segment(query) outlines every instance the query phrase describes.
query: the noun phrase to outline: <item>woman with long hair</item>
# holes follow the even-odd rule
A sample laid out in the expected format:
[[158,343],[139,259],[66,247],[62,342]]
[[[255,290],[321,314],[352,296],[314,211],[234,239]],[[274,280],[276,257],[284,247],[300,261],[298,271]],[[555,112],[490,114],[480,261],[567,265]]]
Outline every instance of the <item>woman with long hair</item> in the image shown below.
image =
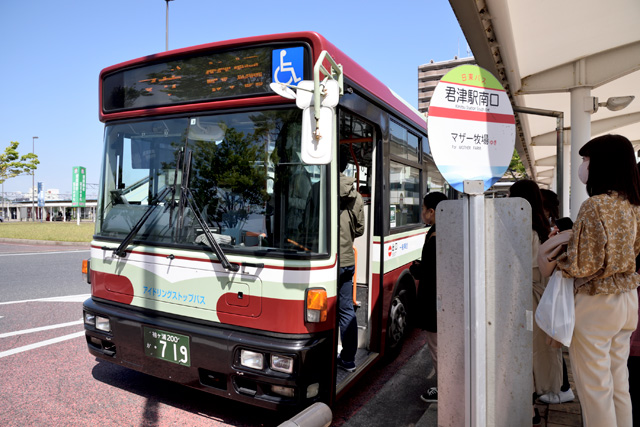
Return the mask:
[[[520,197],[528,201],[531,207],[532,219],[532,280],[533,312],[535,312],[548,281],[540,272],[537,262],[540,243],[546,241],[550,233],[550,225],[543,208],[543,202],[540,190],[536,182],[531,180],[520,180],[512,185],[509,192],[509,197]],[[561,348],[554,348],[547,344],[547,336],[534,321],[533,332],[533,364],[534,402],[536,396],[551,396],[560,394],[563,376],[562,352]],[[534,422],[540,418],[536,411],[534,418]]]
[[565,276],[574,278],[575,296],[575,327],[569,351],[585,426],[632,426],[632,408],[629,392],[627,361],[630,349],[630,337],[638,322],[638,296],[636,292],[640,279],[635,268],[635,259],[640,250],[640,175],[636,166],[633,146],[627,138],[619,135],[605,135],[590,140],[578,152],[584,159],[579,169],[579,178],[586,186],[589,197],[581,206],[572,230],[553,235],[541,246],[538,261],[541,272],[549,276],[556,266]]
[[559,210],[559,200],[557,195],[554,191],[547,189],[540,189],[542,197],[543,208],[545,213],[545,217],[546,217],[551,225],[555,225],[555,221],[560,217]]

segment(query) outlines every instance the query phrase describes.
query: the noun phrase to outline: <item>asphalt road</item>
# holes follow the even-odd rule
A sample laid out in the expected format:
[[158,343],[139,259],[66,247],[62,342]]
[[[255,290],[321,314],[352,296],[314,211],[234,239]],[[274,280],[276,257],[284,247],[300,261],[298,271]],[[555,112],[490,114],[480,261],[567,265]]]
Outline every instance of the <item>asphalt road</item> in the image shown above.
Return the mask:
[[[210,395],[95,359],[87,352],[82,323],[82,303],[89,295],[89,286],[82,279],[80,272],[81,260],[89,256],[88,247],[64,247],[0,243],[0,411],[0,426],[92,426],[96,425],[141,426],[276,426],[285,421],[282,415]],[[414,425],[427,406],[417,398],[425,386],[424,372],[431,368],[423,363],[424,334],[415,330],[402,353],[393,363],[376,365],[333,409],[333,426]],[[404,366],[415,366],[419,373],[407,372],[399,374]]]

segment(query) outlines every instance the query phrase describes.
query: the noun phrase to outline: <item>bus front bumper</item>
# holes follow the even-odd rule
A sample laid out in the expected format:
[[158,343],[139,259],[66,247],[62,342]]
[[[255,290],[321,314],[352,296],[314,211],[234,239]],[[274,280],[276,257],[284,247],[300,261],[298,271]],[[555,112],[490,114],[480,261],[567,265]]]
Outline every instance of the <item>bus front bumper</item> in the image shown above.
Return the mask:
[[[167,317],[151,311],[144,311],[88,298],[84,303],[85,334],[89,352],[98,358],[147,374],[172,381],[216,395],[274,410],[281,409],[297,410],[318,401],[330,403],[333,376],[331,366],[332,354],[330,333],[290,338],[260,331],[197,323],[184,319]],[[151,331],[165,332],[187,338],[188,343],[183,358],[178,351],[173,362],[145,353],[145,346],[150,347],[148,336]],[[286,361],[290,358],[293,362],[291,372],[279,372],[284,368],[278,361]],[[251,367],[245,366],[249,358]]]

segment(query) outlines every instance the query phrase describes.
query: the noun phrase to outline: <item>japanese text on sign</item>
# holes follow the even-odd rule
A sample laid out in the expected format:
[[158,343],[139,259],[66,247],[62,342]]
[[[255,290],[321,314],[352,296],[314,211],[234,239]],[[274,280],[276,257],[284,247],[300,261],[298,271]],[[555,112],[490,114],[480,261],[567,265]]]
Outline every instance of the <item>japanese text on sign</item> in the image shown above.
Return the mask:
[[499,95],[496,93],[489,93],[477,90],[450,86],[445,88],[445,98],[448,102],[474,105],[488,107],[499,107]]

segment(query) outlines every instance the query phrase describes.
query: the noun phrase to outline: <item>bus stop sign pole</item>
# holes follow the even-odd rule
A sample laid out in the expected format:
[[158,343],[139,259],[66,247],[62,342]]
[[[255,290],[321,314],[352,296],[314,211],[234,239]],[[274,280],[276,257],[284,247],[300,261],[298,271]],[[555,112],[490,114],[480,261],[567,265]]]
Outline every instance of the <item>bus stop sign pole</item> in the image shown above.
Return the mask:
[[465,338],[465,379],[468,383],[465,388],[469,394],[467,401],[471,403],[467,414],[469,418],[464,425],[471,426],[484,426],[486,422],[487,399],[486,356],[486,302],[484,212],[485,207],[484,181],[464,181],[465,205],[468,212],[469,223],[465,226],[464,239],[465,256],[470,267],[464,296],[466,321]]

